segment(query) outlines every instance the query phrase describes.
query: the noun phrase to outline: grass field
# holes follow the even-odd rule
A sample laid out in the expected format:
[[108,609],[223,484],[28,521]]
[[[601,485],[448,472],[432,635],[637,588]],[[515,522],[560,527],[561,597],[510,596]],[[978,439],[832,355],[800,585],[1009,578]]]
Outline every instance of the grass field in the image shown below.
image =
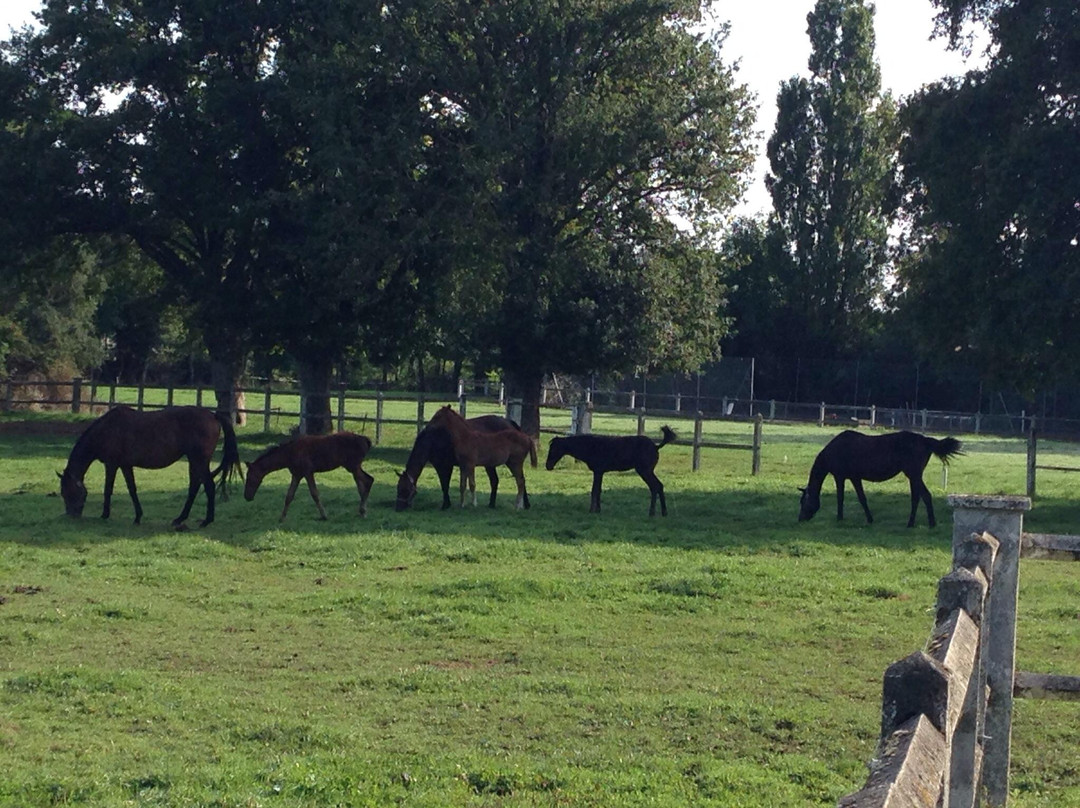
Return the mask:
[[[766,424],[761,475],[750,476],[750,452],[708,449],[694,474],[688,445],[665,446],[657,471],[668,492],[669,517],[648,519],[648,490],[632,473],[607,475],[603,514],[588,514],[589,471],[567,459],[554,471],[527,470],[532,510],[514,511],[512,482],[504,471],[498,507],[441,511],[435,474],[426,470],[412,511],[394,512],[394,486],[415,430],[390,427],[364,467],[376,477],[366,520],[358,518],[353,480],[342,470],[318,478],[330,519],[322,523],[303,488],[282,525],[277,521],[288,480],[284,473],[268,476],[253,503],[233,495],[207,529],[178,533],[168,527],[184,500],[185,468],[137,472],[145,519],[133,527],[131,501],[118,483],[110,521],[100,521],[102,469],[91,467],[85,518],[65,518],[56,478],[83,422],[37,415],[29,426],[0,422],[0,806],[79,805],[188,806],[774,806],[829,805],[862,783],[877,740],[882,674],[887,665],[926,644],[938,579],[948,571],[951,517],[937,460],[926,469],[940,525],[907,530],[908,490],[901,480],[866,486],[876,524],[867,526],[850,491],[845,522],[835,521],[831,481],[816,519],[797,524],[798,487],[833,430]],[[1011,806],[1080,806],[1080,703],[1020,701],[1014,719]],[[1027,560],[1022,564],[1018,660],[1025,670],[1080,674],[1080,567]],[[1024,493],[1023,441],[971,436],[947,475],[948,492]],[[1080,532],[1080,475],[1042,472],[1037,503],[1024,522],[1029,532]],[[1041,444],[1040,463],[1080,466],[1080,446]],[[239,432],[245,460],[284,437],[252,429]],[[749,444],[749,424],[710,424],[711,437]],[[599,431],[634,431],[633,420],[610,419]]]

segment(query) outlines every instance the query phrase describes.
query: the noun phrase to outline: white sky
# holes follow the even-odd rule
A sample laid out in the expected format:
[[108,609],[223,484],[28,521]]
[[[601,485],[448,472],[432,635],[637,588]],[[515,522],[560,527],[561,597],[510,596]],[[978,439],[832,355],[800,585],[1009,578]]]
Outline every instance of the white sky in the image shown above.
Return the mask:
[[[759,106],[757,160],[752,181],[739,213],[752,214],[766,210],[770,205],[763,178],[766,171],[765,144],[775,125],[775,99],[780,83],[798,73],[806,73],[810,47],[806,32],[806,18],[816,0],[714,0],[712,8],[716,19],[731,21],[731,31],[722,53],[725,62],[740,61],[738,78],[756,93]],[[947,75],[957,75],[981,64],[979,46],[968,62],[957,52],[948,51],[944,40],[931,40],[934,12],[930,0],[875,0],[876,54],[881,67],[883,89],[890,89],[897,98],[909,94],[921,86]],[[0,36],[6,39],[10,27],[19,27],[32,21],[32,12],[41,7],[39,0],[0,0]]]

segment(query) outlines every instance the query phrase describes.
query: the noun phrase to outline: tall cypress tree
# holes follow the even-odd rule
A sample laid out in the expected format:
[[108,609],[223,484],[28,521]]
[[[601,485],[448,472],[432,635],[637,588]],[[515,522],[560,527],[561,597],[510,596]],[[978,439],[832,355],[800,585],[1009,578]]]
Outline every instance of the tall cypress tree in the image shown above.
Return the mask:
[[893,209],[896,135],[894,103],[880,92],[880,71],[874,57],[873,9],[861,0],[818,0],[807,21],[812,50],[809,62],[810,78],[794,77],[783,83],[779,92],[777,127],[767,146],[772,173],[766,179],[775,207],[771,225],[775,236],[784,247],[780,272],[789,322],[802,332],[801,350],[816,355],[837,355],[860,346],[869,334],[888,261],[887,235]]

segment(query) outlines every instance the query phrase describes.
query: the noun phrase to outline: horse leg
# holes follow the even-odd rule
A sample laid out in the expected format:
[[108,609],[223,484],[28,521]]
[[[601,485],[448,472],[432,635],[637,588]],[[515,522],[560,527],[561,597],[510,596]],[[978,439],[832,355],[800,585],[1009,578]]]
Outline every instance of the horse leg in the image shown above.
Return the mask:
[[488,476],[490,487],[489,507],[494,508],[496,504],[496,498],[499,482],[499,478],[497,468],[494,466],[487,466],[485,469]]
[[[189,482],[187,498],[181,512],[172,522],[173,526],[179,528],[189,516],[191,510],[201,482],[195,464],[189,461]],[[212,487],[213,483],[211,478],[208,496],[207,513],[202,525],[206,525],[213,521],[213,500]]]
[[868,524],[872,524],[873,520],[865,495],[863,488],[862,481],[857,478],[852,478],[851,482],[860,503],[865,513]]
[[640,477],[645,481],[649,488],[651,493],[651,499],[649,515],[654,517],[657,498],[660,500],[662,517],[667,515],[666,506],[666,502],[664,494],[664,487],[652,469],[639,469],[638,472]]
[[921,477],[909,477],[911,496],[911,512],[909,518],[908,527],[915,527],[916,515],[918,504],[920,497],[924,503],[927,512],[929,528],[935,527],[936,523],[931,494]]
[[111,510],[111,498],[113,490],[117,468],[115,465],[107,464],[105,468],[104,499],[102,515],[102,519],[109,518]]
[[327,521],[327,515],[321,503],[317,487],[315,482],[314,473],[310,472],[305,475],[310,494],[316,505],[320,515],[320,520]]
[[601,504],[600,506],[602,482],[604,471],[594,471],[593,476],[593,483],[590,496],[590,513],[599,513],[601,509]]
[[360,497],[359,516],[366,516],[366,504],[373,482],[373,477],[365,472],[358,466],[354,474],[354,477]]
[[137,494],[135,481],[132,466],[122,468],[122,473],[130,496],[132,500],[135,512],[134,524],[140,524],[143,512]]
[[286,495],[282,512],[279,518],[279,521],[284,521],[290,505],[293,500],[301,478],[301,475],[293,473],[290,485]]
[[454,466],[452,464],[445,466],[435,466],[439,479],[443,497],[443,502],[441,508],[443,510],[451,508],[451,501],[449,495],[449,489]]
[[529,508],[524,474],[523,469],[523,459],[518,462],[511,461],[507,463],[516,482],[518,491],[515,506],[516,509],[525,509]]
[[845,479],[834,474],[834,478],[836,485],[837,507],[837,520],[843,520],[844,491]]

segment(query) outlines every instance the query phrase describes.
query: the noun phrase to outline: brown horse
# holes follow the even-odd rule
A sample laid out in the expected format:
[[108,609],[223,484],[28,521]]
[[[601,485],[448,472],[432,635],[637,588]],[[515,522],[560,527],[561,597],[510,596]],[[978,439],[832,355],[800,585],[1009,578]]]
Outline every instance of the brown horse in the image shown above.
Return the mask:
[[[396,495],[395,510],[400,511],[408,509],[416,496],[418,479],[425,466],[430,463],[438,475],[443,497],[442,510],[450,508],[449,486],[456,461],[452,440],[446,429],[426,427],[418,434],[406,463],[405,470],[399,474]],[[485,415],[465,420],[470,427],[480,432],[495,432],[507,429],[521,430],[515,422],[497,415]],[[490,487],[489,507],[494,508],[499,482],[497,466],[486,466]]]
[[363,470],[361,465],[372,444],[368,437],[347,432],[340,432],[323,436],[302,436],[269,449],[247,466],[247,474],[244,495],[247,501],[252,501],[263,479],[268,473],[286,468],[291,472],[292,479],[279,520],[284,521],[301,479],[305,479],[322,521],[327,519],[314,478],[315,473],[344,468],[352,474],[360,497],[359,514],[365,517],[367,501],[374,478]]
[[472,505],[476,506],[475,479],[475,467],[480,466],[491,466],[506,465],[510,470],[517,484],[518,494],[514,507],[529,509],[529,503],[523,470],[525,457],[529,455],[533,468],[537,465],[536,447],[532,438],[525,433],[511,428],[493,432],[483,432],[475,430],[450,405],[441,408],[428,423],[428,428],[444,428],[449,432],[453,446],[456,461],[460,468],[460,484],[461,506],[465,505],[466,484],[472,495]]
[[[188,496],[181,512],[172,523],[180,529],[188,516],[200,486],[204,488],[207,499],[206,515],[200,526],[213,523],[215,508],[215,477],[222,475],[218,486],[224,497],[227,482],[241,469],[236,437],[228,418],[210,410],[197,407],[173,407],[151,412],[140,412],[125,406],[119,406],[99,417],[77,439],[60,479],[61,493],[68,516],[81,517],[88,493],[83,481],[87,468],[99,459],[105,467],[104,503],[102,518],[109,518],[112,493],[117,470],[121,470],[134,505],[136,525],[140,523],[143,511],[138,499],[133,468],[161,469],[186,457],[189,467]],[[210,462],[222,431],[224,435],[223,459],[220,466],[211,473]]]

